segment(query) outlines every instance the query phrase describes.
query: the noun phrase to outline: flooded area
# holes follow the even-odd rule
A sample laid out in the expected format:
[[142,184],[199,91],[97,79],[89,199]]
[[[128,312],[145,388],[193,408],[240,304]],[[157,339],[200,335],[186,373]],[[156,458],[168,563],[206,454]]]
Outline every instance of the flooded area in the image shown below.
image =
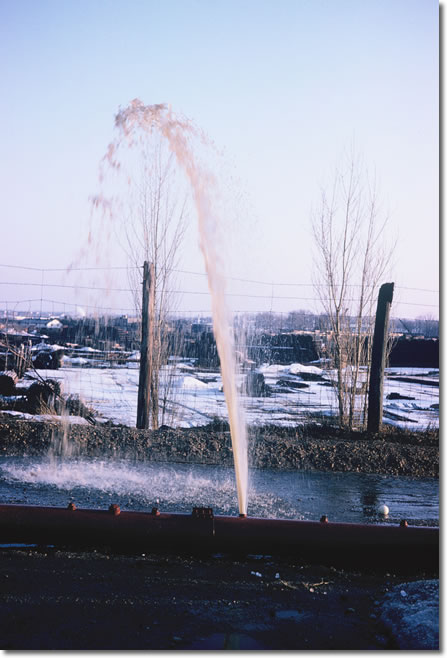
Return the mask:
[[[78,507],[105,509],[112,503],[118,504],[123,510],[150,511],[154,505],[163,512],[190,513],[194,506],[212,507],[216,515],[238,515],[238,503],[233,469],[223,467],[187,464],[164,464],[149,462],[80,458],[76,459],[13,457],[2,457],[0,463],[0,501],[4,504],[19,504],[64,507],[73,500]],[[318,520],[323,514],[335,522],[372,523],[399,523],[403,518],[413,525],[439,526],[439,482],[431,478],[416,478],[354,473],[282,472],[263,469],[249,471],[248,516],[283,519]],[[390,509],[386,517],[378,511],[383,504]]]

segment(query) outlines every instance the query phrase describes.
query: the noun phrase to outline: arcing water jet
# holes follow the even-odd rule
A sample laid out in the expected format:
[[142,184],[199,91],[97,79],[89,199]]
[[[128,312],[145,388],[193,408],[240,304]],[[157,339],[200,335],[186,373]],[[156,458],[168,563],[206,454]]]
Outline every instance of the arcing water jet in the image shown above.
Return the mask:
[[224,394],[228,410],[236,478],[239,512],[244,516],[247,512],[248,467],[246,429],[242,409],[239,403],[236,384],[236,366],[230,322],[230,317],[225,298],[225,281],[222,264],[216,241],[216,233],[221,220],[213,204],[212,194],[216,192],[216,182],[212,174],[200,165],[190,143],[190,138],[199,139],[202,144],[208,145],[206,138],[189,120],[174,116],[170,108],[165,104],[145,105],[136,98],[128,107],[119,111],[115,119],[115,124],[119,134],[118,138],[110,144],[104,160],[112,167],[119,168],[119,162],[116,156],[118,149],[123,142],[132,147],[138,143],[137,136],[140,130],[151,135],[155,130],[165,139],[179,166],[185,173],[191,187],[198,217],[201,250],[204,257],[212,303],[213,327],[220,360]]

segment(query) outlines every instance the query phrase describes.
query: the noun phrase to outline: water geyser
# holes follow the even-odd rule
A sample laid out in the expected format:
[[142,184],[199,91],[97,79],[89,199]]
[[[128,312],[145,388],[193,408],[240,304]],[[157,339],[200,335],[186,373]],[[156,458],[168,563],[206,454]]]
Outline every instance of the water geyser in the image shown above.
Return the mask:
[[220,360],[224,394],[228,411],[236,479],[239,513],[244,516],[247,512],[247,499],[248,469],[246,427],[236,387],[236,365],[230,319],[230,315],[225,298],[225,279],[219,251],[220,244],[216,244],[216,234],[222,220],[213,201],[217,188],[215,177],[201,165],[189,141],[197,138],[202,145],[211,146],[205,137],[190,120],[174,115],[170,107],[164,104],[146,105],[136,98],[125,108],[120,110],[115,118],[115,125],[118,131],[118,137],[109,145],[105,160],[110,166],[118,169],[120,165],[115,155],[122,143],[132,147],[138,144],[137,136],[141,131],[149,135],[156,131],[164,139],[190,184],[198,217],[201,250],[204,258],[212,304],[213,328]]

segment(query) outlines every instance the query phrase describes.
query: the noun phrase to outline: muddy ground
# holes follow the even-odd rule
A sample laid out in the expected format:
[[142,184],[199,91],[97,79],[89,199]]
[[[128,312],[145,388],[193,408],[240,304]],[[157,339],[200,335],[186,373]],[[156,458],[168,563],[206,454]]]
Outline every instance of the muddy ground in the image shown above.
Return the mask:
[[[321,566],[311,566],[269,556],[247,556],[236,559],[221,555],[198,557],[158,554],[131,556],[53,551],[47,548],[39,550],[0,550],[0,646],[4,649],[91,649],[166,649],[170,650],[231,649],[265,650],[334,649],[395,649],[401,646],[402,638],[382,615],[381,609],[388,592],[397,587],[404,592],[408,582],[429,577],[429,574],[414,574],[410,577],[391,573],[368,574]],[[437,642],[433,619],[430,623],[431,645]],[[412,647],[421,648],[421,639],[415,631]],[[425,644],[427,640],[422,638],[423,648],[437,648]]]
[[[382,434],[369,436],[366,432],[343,432],[334,427],[315,423],[295,428],[266,427],[249,429],[249,462],[251,467],[291,470],[306,470],[373,473],[419,477],[439,477],[439,450],[438,431],[413,432],[387,427]],[[233,458],[230,434],[226,425],[215,423],[204,427],[177,429],[163,427],[156,431],[145,431],[123,426],[103,425],[69,425],[70,437],[82,455],[103,456],[114,456],[174,462],[212,464],[233,466]],[[53,442],[61,437],[64,430],[60,424],[0,419],[0,455],[29,455],[46,454]]]

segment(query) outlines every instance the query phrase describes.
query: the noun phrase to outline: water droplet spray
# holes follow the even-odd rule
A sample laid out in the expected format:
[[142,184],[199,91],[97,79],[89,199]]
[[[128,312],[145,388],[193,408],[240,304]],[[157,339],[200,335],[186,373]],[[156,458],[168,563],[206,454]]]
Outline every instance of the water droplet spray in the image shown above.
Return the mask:
[[212,303],[213,327],[220,360],[223,386],[228,411],[236,477],[239,513],[244,516],[247,512],[248,469],[246,427],[236,385],[236,364],[230,318],[225,296],[225,279],[218,249],[220,245],[216,244],[216,234],[221,220],[213,202],[213,194],[216,190],[216,182],[212,174],[201,166],[190,144],[190,138],[198,138],[202,144],[209,145],[208,141],[191,121],[174,115],[170,107],[163,104],[145,105],[136,98],[126,108],[119,110],[114,122],[120,136],[109,145],[104,161],[112,167],[119,168],[117,152],[123,140],[131,147],[138,143],[137,134],[140,130],[152,133],[155,129],[165,139],[178,164],[186,175],[192,190],[198,217],[201,250],[204,257]]

